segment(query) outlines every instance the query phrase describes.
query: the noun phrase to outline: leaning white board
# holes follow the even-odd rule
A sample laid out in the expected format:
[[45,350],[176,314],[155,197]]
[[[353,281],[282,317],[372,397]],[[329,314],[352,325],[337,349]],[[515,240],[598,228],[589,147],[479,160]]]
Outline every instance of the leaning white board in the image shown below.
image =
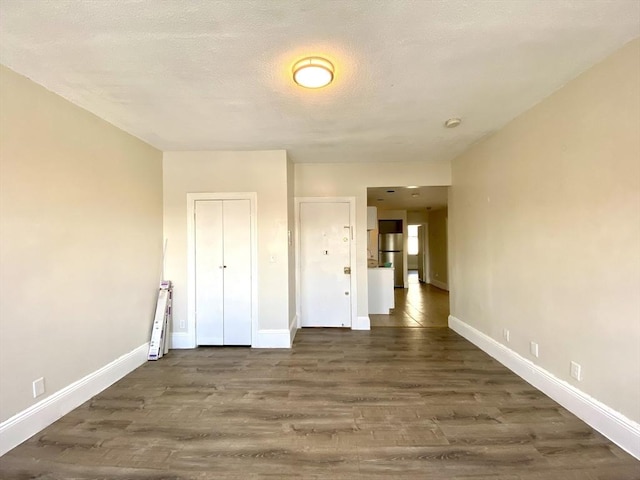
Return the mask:
[[157,360],[168,352],[168,343],[167,339],[171,313],[172,290],[170,281],[163,281],[160,286],[154,318],[148,355],[148,360]]

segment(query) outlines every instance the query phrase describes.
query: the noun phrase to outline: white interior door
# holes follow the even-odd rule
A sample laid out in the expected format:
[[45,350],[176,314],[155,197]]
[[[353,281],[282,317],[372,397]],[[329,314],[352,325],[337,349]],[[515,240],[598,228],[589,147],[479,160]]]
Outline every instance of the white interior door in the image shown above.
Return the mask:
[[195,293],[196,341],[197,345],[223,345],[224,319],[223,296],[224,267],[223,254],[223,202],[219,200],[200,200],[195,202]]
[[196,200],[195,205],[195,300],[196,345],[251,345],[252,316],[251,305],[251,213],[250,200]]
[[299,210],[300,242],[300,324],[304,327],[351,327],[351,320],[350,261],[351,237],[350,204],[346,202],[301,202]]
[[224,236],[223,240],[224,262],[224,345],[251,345],[251,239],[250,200],[223,200],[223,226]]

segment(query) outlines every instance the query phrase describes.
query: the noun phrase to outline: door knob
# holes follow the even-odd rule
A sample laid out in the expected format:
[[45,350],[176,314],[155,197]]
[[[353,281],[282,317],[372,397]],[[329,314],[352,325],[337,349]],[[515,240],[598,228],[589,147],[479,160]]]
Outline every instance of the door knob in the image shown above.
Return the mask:
[[351,268],[349,267],[344,267],[344,274],[351,274]]

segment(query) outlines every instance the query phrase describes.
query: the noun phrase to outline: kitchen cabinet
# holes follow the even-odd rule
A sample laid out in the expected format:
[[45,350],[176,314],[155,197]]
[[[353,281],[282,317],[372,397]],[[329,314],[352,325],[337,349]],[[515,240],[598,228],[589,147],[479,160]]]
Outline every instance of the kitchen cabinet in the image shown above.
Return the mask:
[[369,314],[389,314],[389,310],[395,307],[394,296],[394,268],[368,268],[368,306]]
[[377,229],[377,207],[373,206],[369,206],[368,208],[367,206],[367,230],[373,230]]

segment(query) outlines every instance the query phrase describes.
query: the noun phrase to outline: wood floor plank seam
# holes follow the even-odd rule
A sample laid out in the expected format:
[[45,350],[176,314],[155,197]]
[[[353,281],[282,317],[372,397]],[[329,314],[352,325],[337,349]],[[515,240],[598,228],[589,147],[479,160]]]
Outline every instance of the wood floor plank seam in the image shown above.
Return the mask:
[[145,364],[10,452],[0,458],[0,479],[131,479],[135,480],[288,479],[375,480],[379,479],[616,480],[640,479],[640,463],[594,430],[447,327],[448,293],[422,284],[396,293],[396,308],[388,316],[372,316],[372,330],[304,329],[298,332],[291,350],[263,350],[244,348],[204,348],[172,351],[160,361]]

